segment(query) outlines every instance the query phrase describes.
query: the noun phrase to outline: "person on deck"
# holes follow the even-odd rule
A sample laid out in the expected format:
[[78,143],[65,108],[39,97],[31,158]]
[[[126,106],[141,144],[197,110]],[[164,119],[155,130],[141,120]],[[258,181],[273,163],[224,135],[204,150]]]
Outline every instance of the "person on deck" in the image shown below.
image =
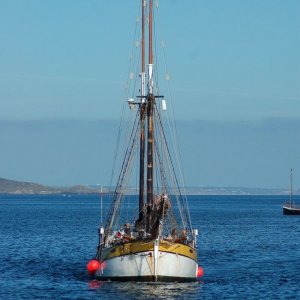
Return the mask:
[[132,234],[131,233],[130,225],[131,224],[127,223],[125,225],[124,233],[128,235]]

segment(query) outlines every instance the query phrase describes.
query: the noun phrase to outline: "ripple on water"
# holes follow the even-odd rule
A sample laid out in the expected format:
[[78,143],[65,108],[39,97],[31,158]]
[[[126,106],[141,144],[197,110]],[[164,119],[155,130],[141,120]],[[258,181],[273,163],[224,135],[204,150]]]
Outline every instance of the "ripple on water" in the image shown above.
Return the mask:
[[[86,273],[86,263],[95,254],[97,241],[97,228],[99,220],[99,201],[97,197],[85,196],[68,199],[57,198],[50,196],[27,198],[23,199],[19,197],[7,199],[0,196],[1,205],[0,248],[0,299],[7,299],[115,299],[251,299],[300,299],[300,255],[299,248],[300,218],[286,218],[282,216],[281,208],[282,198],[250,197],[234,198],[218,196],[190,197],[191,212],[195,227],[200,228],[199,245],[199,261],[205,272],[199,283],[122,283],[93,281]],[[104,210],[108,210],[108,203],[104,201]]]

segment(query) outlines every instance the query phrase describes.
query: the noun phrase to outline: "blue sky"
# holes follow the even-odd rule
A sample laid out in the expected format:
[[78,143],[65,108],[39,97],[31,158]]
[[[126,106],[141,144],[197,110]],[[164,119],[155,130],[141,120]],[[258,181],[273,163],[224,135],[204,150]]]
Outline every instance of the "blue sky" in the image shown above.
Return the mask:
[[[288,187],[290,166],[295,169],[295,186],[300,186],[300,0],[229,0],[225,1],[177,0],[160,0],[159,4],[160,22],[166,49],[176,116],[182,148],[183,164],[187,185],[215,186]],[[0,177],[38,182],[51,185],[68,185],[80,183],[108,183],[115,142],[113,136],[117,129],[122,104],[136,17],[138,13],[139,1],[65,0],[0,0],[0,132],[1,136],[0,159]]]

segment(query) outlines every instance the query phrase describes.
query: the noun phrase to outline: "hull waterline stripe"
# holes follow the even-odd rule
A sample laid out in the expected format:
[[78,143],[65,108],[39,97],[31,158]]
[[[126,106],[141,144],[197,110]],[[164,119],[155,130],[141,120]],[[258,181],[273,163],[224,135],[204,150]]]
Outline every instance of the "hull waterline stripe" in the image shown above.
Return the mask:
[[127,276],[121,277],[116,276],[112,277],[107,277],[95,276],[95,278],[100,280],[103,281],[109,280],[110,281],[126,281],[145,282],[157,282],[155,281],[162,282],[193,282],[197,281],[197,277],[182,277],[162,276],[157,276],[157,278],[154,277],[156,276]]

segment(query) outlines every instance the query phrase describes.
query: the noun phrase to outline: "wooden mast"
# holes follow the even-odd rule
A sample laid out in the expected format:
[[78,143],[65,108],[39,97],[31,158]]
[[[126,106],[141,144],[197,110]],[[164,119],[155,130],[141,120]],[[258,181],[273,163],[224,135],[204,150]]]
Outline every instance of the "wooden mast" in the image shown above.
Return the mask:
[[[152,18],[153,10],[153,0],[150,0],[149,3],[149,51],[148,81],[148,85],[147,108],[147,165],[147,206],[152,208],[153,200],[153,138],[154,140],[153,131],[153,110],[155,99],[153,92],[153,60],[152,37],[152,30],[153,22]],[[150,216],[147,216],[147,231],[151,223]]]
[[146,2],[145,0],[141,0],[142,2],[142,45],[141,52],[142,59],[141,72],[142,70],[141,79],[141,94],[140,117],[140,173],[139,178],[140,176],[139,187],[139,220],[143,222],[144,216],[144,197],[145,165],[145,113],[146,107],[145,101],[146,91],[145,84],[146,86],[145,77],[146,79],[145,72],[145,10]]

